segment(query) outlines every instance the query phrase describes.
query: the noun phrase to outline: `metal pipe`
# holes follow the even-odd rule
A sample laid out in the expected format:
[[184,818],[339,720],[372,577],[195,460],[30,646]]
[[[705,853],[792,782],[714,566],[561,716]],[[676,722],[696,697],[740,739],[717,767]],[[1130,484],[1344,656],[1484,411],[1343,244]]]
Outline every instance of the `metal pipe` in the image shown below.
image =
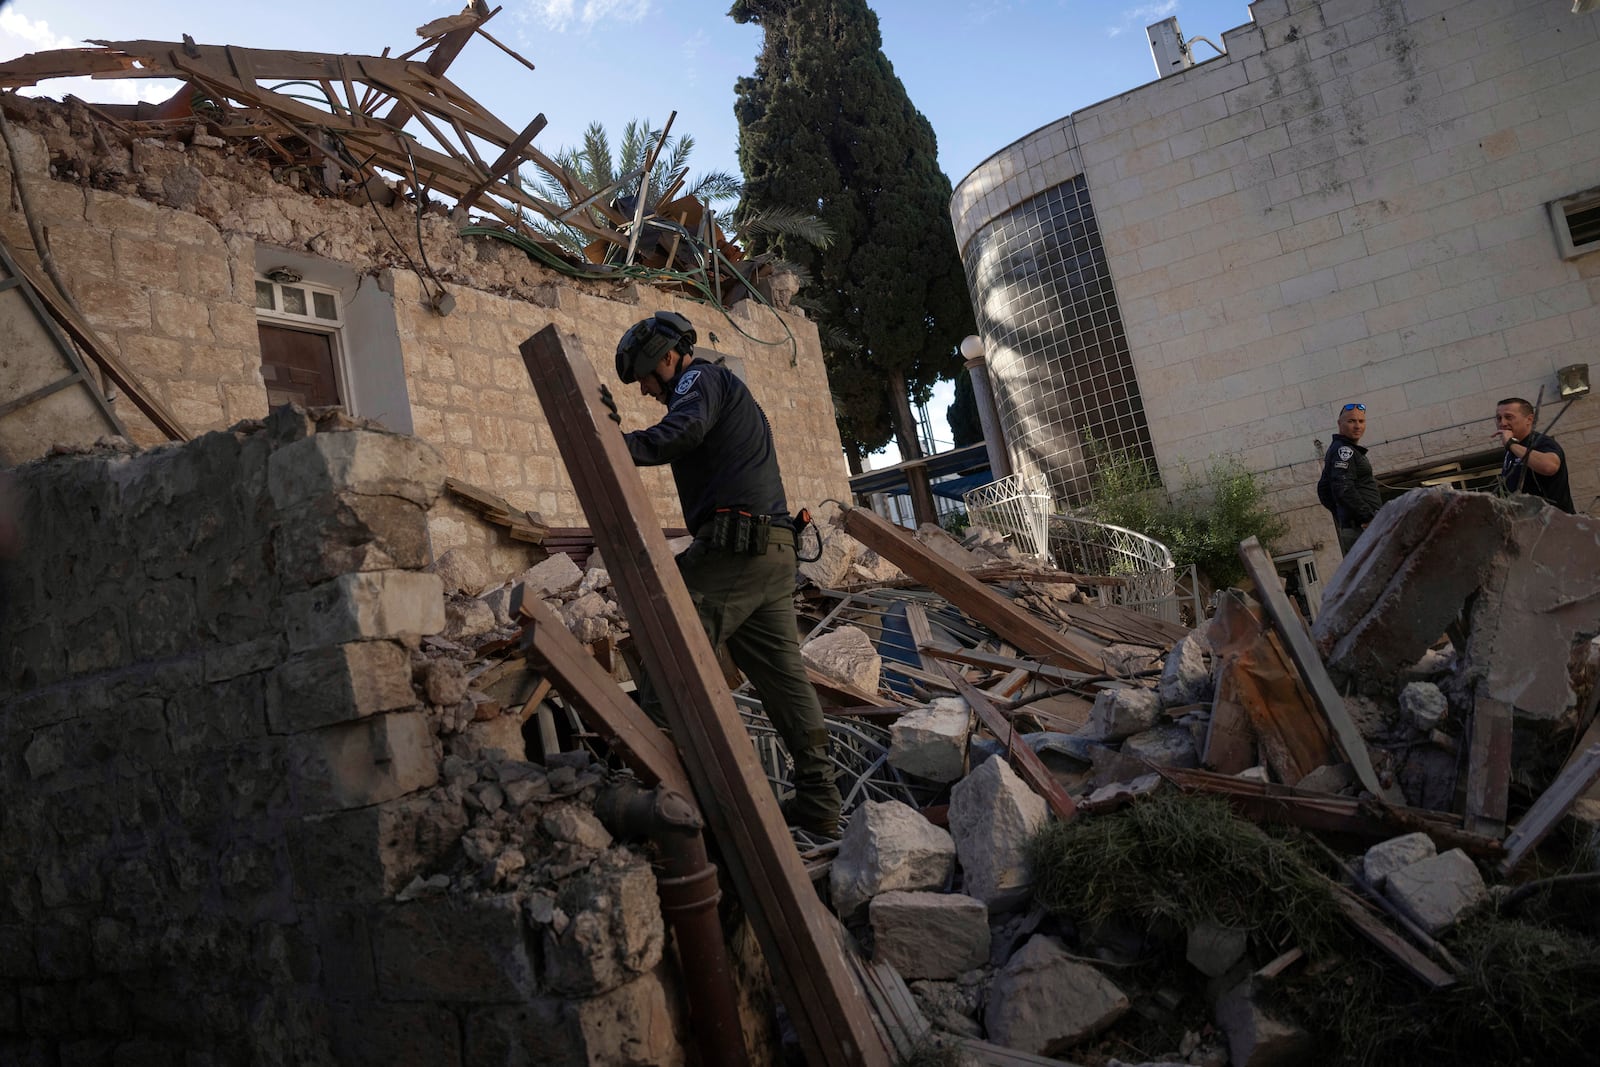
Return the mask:
[[693,803],[681,793],[659,786],[649,791],[633,781],[621,780],[605,787],[595,800],[595,814],[619,840],[646,838],[658,847],[657,884],[663,916],[672,927],[678,943],[693,1038],[705,1067],[748,1067],[736,992],[717,908],[721,895],[715,865],[709,861],[702,832],[705,823]]

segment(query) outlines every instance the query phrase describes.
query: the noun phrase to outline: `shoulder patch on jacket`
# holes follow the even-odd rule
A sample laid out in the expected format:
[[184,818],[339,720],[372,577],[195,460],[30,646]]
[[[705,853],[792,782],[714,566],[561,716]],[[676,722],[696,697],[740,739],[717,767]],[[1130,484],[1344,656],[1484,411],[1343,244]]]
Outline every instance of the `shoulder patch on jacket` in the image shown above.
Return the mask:
[[694,369],[686,372],[674,390],[675,394],[681,396],[686,394],[694,385],[702,372],[698,369]]
[[[1338,458],[1342,461],[1348,462],[1355,454],[1353,447],[1349,446],[1340,446],[1338,453]],[[680,392],[682,391],[680,386]]]

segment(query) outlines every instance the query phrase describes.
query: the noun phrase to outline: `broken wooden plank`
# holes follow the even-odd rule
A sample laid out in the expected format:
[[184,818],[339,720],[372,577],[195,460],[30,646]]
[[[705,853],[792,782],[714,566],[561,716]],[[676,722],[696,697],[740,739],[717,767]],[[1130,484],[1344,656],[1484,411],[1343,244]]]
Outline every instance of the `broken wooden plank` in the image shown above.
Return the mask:
[[845,508],[833,519],[834,524],[949,601],[954,606],[1014,645],[1042,658],[1059,660],[1058,665],[1097,673],[1100,669],[1099,651],[1082,640],[1053,629],[1027,614],[955,565],[927,549],[906,532],[864,508]]
[[645,667],[653,679],[697,797],[773,973],[775,983],[808,1058],[816,1063],[886,1067],[891,1060],[827,912],[807,877],[757,755],[723,680],[715,655],[665,541],[642,482],[605,407],[592,363],[551,325],[524,342],[520,351],[583,509],[591,523]]
[[565,699],[577,708],[589,727],[618,747],[624,761],[647,785],[659,783],[692,799],[695,795],[679,755],[668,738],[599,666],[587,649],[564,625],[558,615],[537,597],[525,595],[525,588],[519,584],[513,594],[512,615],[524,620],[521,644],[528,662],[550,680]]
[[1053,666],[1048,664],[965,649],[946,649],[930,646],[918,648],[920,652],[929,659],[946,661],[988,668],[1001,671],[1024,670],[1037,677],[1061,684],[1072,685],[1087,681],[1094,676]]
[[1069,821],[1076,816],[1076,805],[1033,750],[1013,731],[1002,713],[988,697],[969,683],[956,671],[944,665],[943,670],[986,728],[992,732],[1005,748],[1020,778],[1045,800],[1051,811],[1062,821]]
[[1466,777],[1465,813],[1467,829],[1490,836],[1501,836],[1505,831],[1511,772],[1513,713],[1509,705],[1479,693],[1474,696]]
[[1383,787],[1372,765],[1366,743],[1349,715],[1342,698],[1329,676],[1303,624],[1283,590],[1271,560],[1257,539],[1252,536],[1239,543],[1238,555],[1255,584],[1262,604],[1287,645],[1289,653],[1313,699],[1332,729],[1335,740],[1354,770],[1363,787],[1375,796],[1392,800],[1401,800],[1397,790]]
[[1497,868],[1501,876],[1506,877],[1564,816],[1574,803],[1600,776],[1600,743],[1596,743],[1568,763],[1505,839],[1507,854]]
[[1352,891],[1330,880],[1328,884],[1342,913],[1360,933],[1414,976],[1434,990],[1445,989],[1456,984],[1456,978],[1374,916]]
[[[11,248],[0,239],[0,249],[6,253],[4,261],[8,269],[13,269],[59,326],[156,427],[172,441],[188,441],[192,436],[172,412],[156,398],[148,393],[143,384],[124,363],[107,348],[89,323],[56,295],[52,287],[44,283],[29,264],[9,254]],[[118,421],[107,410],[113,425]]]
[[920,603],[908,602],[905,605],[905,619],[922,668],[926,672],[932,673],[938,671],[938,667],[925,650],[934,647],[931,625],[924,606]]

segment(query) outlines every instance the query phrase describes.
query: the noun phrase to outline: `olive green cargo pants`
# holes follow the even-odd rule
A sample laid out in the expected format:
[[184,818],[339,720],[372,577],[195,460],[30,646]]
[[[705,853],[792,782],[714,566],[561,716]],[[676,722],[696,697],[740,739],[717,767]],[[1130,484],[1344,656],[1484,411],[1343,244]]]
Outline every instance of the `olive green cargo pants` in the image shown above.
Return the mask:
[[[726,645],[737,667],[748,677],[793,760],[795,796],[786,813],[797,824],[809,829],[836,824],[842,806],[827,753],[828,737],[816,691],[809,681],[799,652],[794,599],[796,560],[793,533],[773,528],[766,552],[762,556],[738,555],[714,549],[701,537],[676,558],[679,568],[712,646]],[[641,677],[640,692],[642,708],[657,722],[665,722],[654,686]]]

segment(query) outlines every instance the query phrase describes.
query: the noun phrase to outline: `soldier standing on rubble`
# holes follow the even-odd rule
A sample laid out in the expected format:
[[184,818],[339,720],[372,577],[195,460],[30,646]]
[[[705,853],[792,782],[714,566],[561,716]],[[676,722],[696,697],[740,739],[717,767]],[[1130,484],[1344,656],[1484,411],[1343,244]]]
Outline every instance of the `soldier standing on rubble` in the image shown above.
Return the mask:
[[1575,512],[1563,450],[1552,436],[1534,431],[1535,412],[1532,404],[1522,397],[1512,397],[1498,402],[1495,415],[1497,429],[1493,439],[1504,448],[1500,482],[1503,492],[1534,494],[1570,515]]
[[1325,455],[1324,466],[1317,487],[1318,500],[1333,515],[1342,554],[1348,554],[1381,505],[1379,490],[1364,448],[1358,444],[1366,428],[1366,409],[1363,403],[1347,403],[1342,408],[1338,420],[1338,429]]
[[[694,542],[676,560],[712,645],[726,644],[737,666],[750,678],[795,764],[795,796],[783,805],[786,821],[814,833],[835,837],[842,805],[827,752],[828,737],[817,695],[807,676],[799,651],[793,596],[796,565],[795,536],[768,421],[745,385],[729,368],[692,356],[697,335],[688,319],[672,312],[660,312],[633,325],[619,341],[615,357],[618,378],[668,407],[666,415],[652,428],[625,433],[626,446],[636,466],[670,464],[686,522],[694,535]],[[641,702],[654,719],[662,722],[659,701],[647,680],[641,680]]]

